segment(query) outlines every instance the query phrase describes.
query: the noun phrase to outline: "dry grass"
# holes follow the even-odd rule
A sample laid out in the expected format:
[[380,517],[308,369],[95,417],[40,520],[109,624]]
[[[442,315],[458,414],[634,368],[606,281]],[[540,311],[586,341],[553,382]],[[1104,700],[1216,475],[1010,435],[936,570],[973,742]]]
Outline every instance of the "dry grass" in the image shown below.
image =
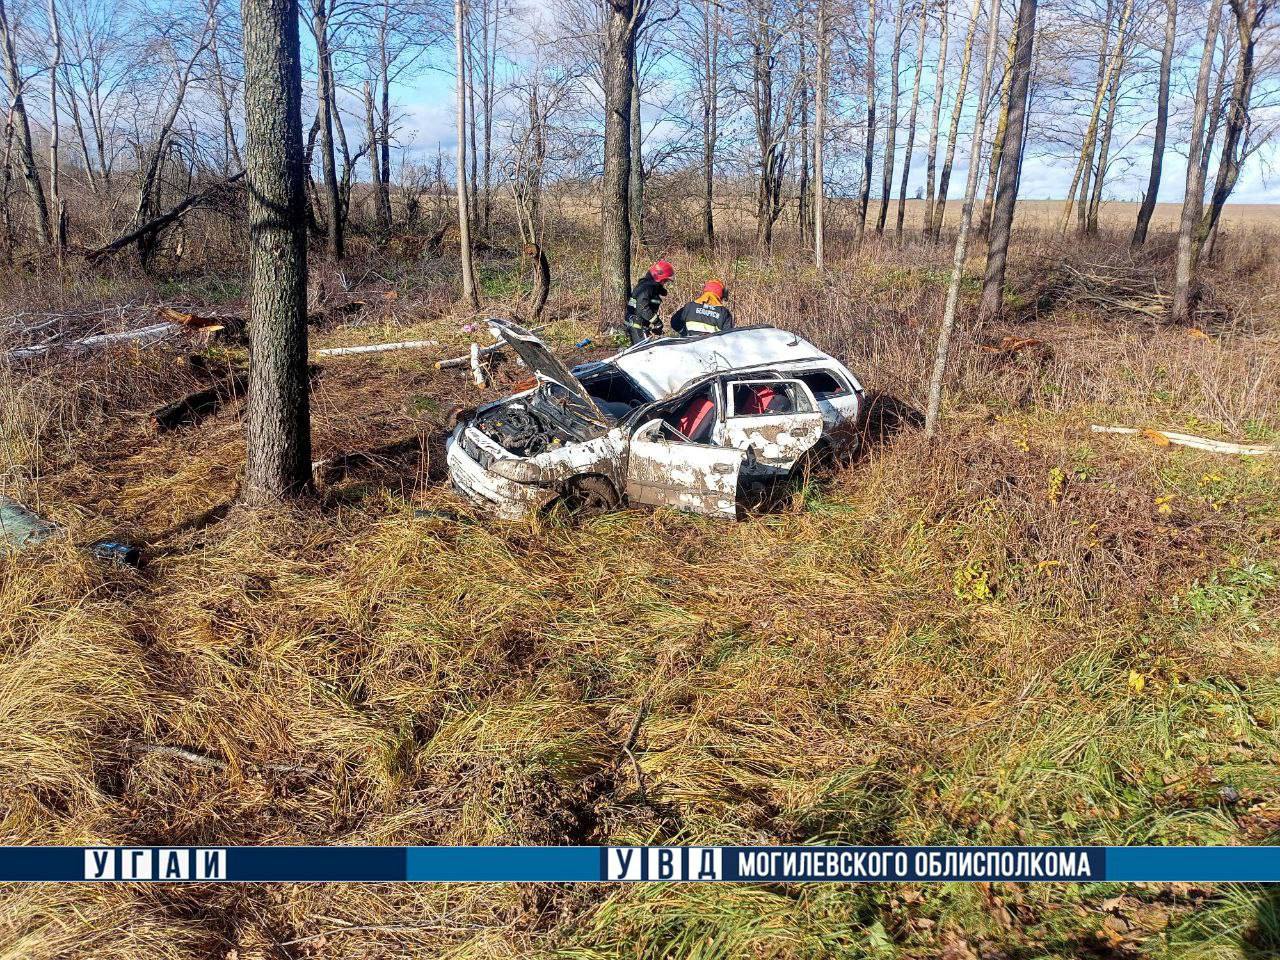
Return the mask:
[[[8,372],[0,382],[5,485],[69,527],[70,539],[0,561],[0,837],[11,843],[1071,843],[1268,843],[1280,829],[1277,599],[1280,467],[1268,460],[1227,459],[1087,433],[1090,421],[1173,427],[1222,436],[1274,438],[1280,430],[1277,264],[1230,246],[1212,280],[1211,340],[1040,296],[1064,250],[1030,235],[1017,250],[1009,326],[964,332],[948,395],[946,436],[933,448],[908,429],[780,512],[731,524],[664,512],[626,511],[580,524],[493,522],[442,486],[438,443],[451,403],[476,399],[462,376],[431,371],[431,353],[334,358],[315,387],[316,458],[417,437],[399,456],[357,468],[301,508],[249,515],[232,507],[243,455],[237,408],[177,434],[152,435],[144,414],[190,385],[169,354],[124,352],[67,366]],[[0,957],[671,957],[1260,955],[1278,949],[1276,901],[1257,890],[1195,887],[450,887],[281,885],[261,888],[26,887],[0,895]],[[943,290],[945,251],[874,246],[821,281],[795,259],[730,258],[710,263],[679,249],[682,294],[712,270],[730,277],[740,318],[795,327],[847,359],[869,387],[918,404]],[[359,289],[369,308],[314,335],[319,344],[434,337],[449,354],[469,339],[444,301],[448,265],[378,264]],[[571,356],[592,303],[589,247],[558,257],[551,337]],[[141,572],[96,563],[74,546],[111,533],[149,545]],[[481,271],[491,298],[507,302],[521,287],[516,265],[495,254]],[[1047,348],[1000,360],[972,345],[1013,332],[1046,340]],[[641,703],[649,705],[636,747],[645,797],[621,748]],[[213,769],[140,747],[177,746],[226,761]],[[1069,255],[1081,264],[1120,258],[1106,239]]]

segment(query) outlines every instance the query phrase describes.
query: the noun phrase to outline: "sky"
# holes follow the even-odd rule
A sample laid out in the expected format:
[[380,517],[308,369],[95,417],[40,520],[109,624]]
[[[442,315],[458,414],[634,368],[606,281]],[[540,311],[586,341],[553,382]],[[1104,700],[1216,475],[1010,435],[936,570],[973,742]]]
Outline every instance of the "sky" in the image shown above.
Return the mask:
[[[398,139],[409,157],[421,161],[433,156],[438,146],[445,151],[447,165],[455,149],[454,78],[443,70],[429,66],[412,84],[399,87],[397,99],[401,117]],[[1112,145],[1114,162],[1104,188],[1104,200],[1139,201],[1146,186],[1150,162],[1150,136]],[[1063,199],[1070,185],[1076,158],[1054,157],[1034,143],[1024,163],[1020,194],[1023,199]],[[1230,201],[1236,203],[1280,203],[1280,141],[1274,140],[1249,157]],[[1159,197],[1160,202],[1182,202],[1186,172],[1185,146],[1176,132],[1177,115],[1172,118]],[[962,197],[967,178],[968,135],[972,122],[971,114],[963,119],[948,197]],[[907,196],[914,196],[925,180],[925,153],[921,139],[927,121],[923,102]],[[642,107],[647,141],[653,143],[662,138],[664,121],[658,108],[653,103]],[[833,143],[828,150],[860,163],[861,144]],[[1280,117],[1280,106],[1269,106],[1261,119],[1273,126]],[[898,135],[897,162],[901,164],[905,134]],[[881,175],[878,160],[872,190],[879,187]],[[842,189],[831,181],[829,194]],[[1210,181],[1216,168],[1210,168]]]

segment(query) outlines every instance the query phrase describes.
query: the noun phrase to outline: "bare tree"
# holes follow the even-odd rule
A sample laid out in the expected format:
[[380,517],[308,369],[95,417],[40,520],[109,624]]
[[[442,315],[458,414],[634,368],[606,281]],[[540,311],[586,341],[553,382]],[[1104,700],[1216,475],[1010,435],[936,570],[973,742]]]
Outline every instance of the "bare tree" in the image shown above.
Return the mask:
[[60,261],[65,252],[67,240],[66,210],[60,187],[60,130],[58,106],[59,76],[62,63],[62,46],[56,0],[48,0],[48,13],[51,45],[53,53],[49,75],[50,92],[49,103],[50,137],[49,144],[50,184],[50,198],[53,215],[53,241],[57,256]]
[[[988,87],[997,47],[1000,0],[991,0],[988,17],[987,45],[979,86],[965,195],[962,207],[961,220],[955,246],[952,269],[929,389],[925,431],[927,436],[932,438],[936,435],[940,409],[942,388],[949,356],[949,346],[956,319],[981,164],[981,156],[987,112]],[[979,10],[975,8],[970,37],[976,31]]]
[[814,252],[816,268],[820,272],[825,269],[824,257],[825,231],[825,194],[826,190],[824,164],[826,132],[826,115],[828,92],[829,41],[827,33],[827,0],[818,0],[816,35],[817,39],[817,79],[815,93],[814,170],[815,185],[814,218]]
[[939,0],[940,34],[938,44],[938,55],[931,115],[930,132],[926,168],[926,199],[923,215],[922,234],[926,239],[931,237],[935,199],[935,173],[937,154],[939,143],[939,129],[943,97],[945,89],[945,79],[949,33],[949,19],[948,0]]
[[861,186],[857,218],[855,226],[855,247],[860,246],[863,238],[870,195],[875,146],[876,112],[876,51],[877,19],[876,0],[867,0],[867,22],[866,26],[867,56],[865,69],[866,91],[866,125]]
[[1217,34],[1221,17],[1222,0],[1211,0],[1207,23],[1206,38],[1198,73],[1193,106],[1186,182],[1180,221],[1175,266],[1175,286],[1171,309],[1171,321],[1184,324],[1189,321],[1192,307],[1195,260],[1194,232],[1200,219],[1203,206],[1205,178],[1204,169],[1197,160],[1203,148],[1204,128],[1208,108],[1209,86]]
[[49,244],[52,240],[48,209],[42,183],[36,165],[31,133],[23,92],[24,86],[16,55],[13,32],[6,10],[4,0],[0,0],[0,46],[3,50],[7,84],[9,89],[10,103],[9,116],[17,134],[20,161],[35,215],[37,230],[42,241]]
[[334,136],[333,114],[336,108],[335,86],[333,79],[333,61],[330,49],[329,0],[311,0],[312,17],[311,24],[316,47],[317,63],[317,122],[319,130],[325,201],[327,238],[330,255],[336,260],[343,259],[343,212],[340,194]]
[[471,209],[467,173],[467,86],[465,56],[465,23],[464,0],[455,0],[455,25],[457,78],[456,85],[457,146],[456,181],[463,303],[472,309],[479,309],[479,302],[473,272],[471,234]]
[[250,282],[249,329],[251,362],[247,414],[247,454],[244,500],[258,506],[307,492],[311,486],[311,449],[307,355],[307,283],[304,163],[301,122],[301,71],[298,0],[243,0],[247,171],[250,232]]
[[1177,31],[1177,0],[1165,0],[1166,13],[1164,35],[1157,94],[1157,108],[1150,170],[1147,187],[1140,207],[1131,244],[1135,247],[1142,246],[1145,242],[1160,188],[1168,122],[1171,74]]
[[604,151],[601,204],[601,265],[600,322],[604,327],[621,321],[630,291],[631,226],[629,204],[629,186],[631,159],[631,92],[638,11],[633,0],[606,0],[603,63],[603,89],[605,102]]
[[882,234],[886,223],[888,209],[892,192],[894,167],[896,156],[896,134],[898,122],[898,108],[901,49],[903,35],[907,0],[897,0],[894,21],[894,35],[890,65],[890,92],[889,113],[886,126],[886,140],[881,191],[881,201],[876,226],[876,234]]
[[[1124,0],[1117,32],[1117,41],[1111,55],[1105,58],[1106,66],[1100,73],[1090,115],[1087,123],[1081,152],[1064,205],[1059,227],[1061,233],[1065,233],[1069,224],[1078,186],[1080,191],[1081,214],[1088,200],[1089,184],[1099,127],[1099,120],[1104,100],[1121,65],[1124,51],[1123,40],[1133,8],[1133,0]],[[1105,28],[1109,37],[1109,22]],[[1084,227],[1083,217],[1080,226]]]
[[919,0],[920,12],[917,39],[917,50],[915,59],[913,89],[907,125],[907,135],[902,172],[900,183],[895,234],[896,242],[901,243],[903,236],[906,197],[916,130],[916,125],[924,63],[924,55],[927,32],[927,18],[928,4],[927,0]]
[[1002,310],[1007,259],[1024,151],[1024,127],[1027,108],[1037,8],[1037,0],[1020,0],[1014,30],[1015,50],[1010,69],[1010,78],[998,178],[988,239],[988,248],[980,314],[981,320],[997,316]]
[[[929,237],[937,243],[942,229],[961,116],[966,96],[973,47],[981,10],[981,0],[973,0],[968,30],[962,51],[961,65],[950,123],[946,153],[940,176]],[[985,103],[987,90],[979,89],[979,103]]]

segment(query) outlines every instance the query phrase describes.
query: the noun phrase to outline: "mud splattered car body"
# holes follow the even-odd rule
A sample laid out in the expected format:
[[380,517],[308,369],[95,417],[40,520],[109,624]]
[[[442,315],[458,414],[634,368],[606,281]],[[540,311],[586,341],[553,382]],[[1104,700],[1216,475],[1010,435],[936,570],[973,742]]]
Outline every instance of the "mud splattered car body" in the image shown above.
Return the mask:
[[494,319],[490,325],[538,379],[536,387],[461,415],[447,444],[449,473],[457,491],[504,517],[515,518],[558,501],[601,508],[630,503],[665,505],[703,514],[735,517],[744,492],[790,475],[802,461],[855,449],[863,389],[855,376],[839,362],[795,334],[769,327],[748,327],[702,337],[651,339],[608,359],[567,369],[539,338],[515,324]]

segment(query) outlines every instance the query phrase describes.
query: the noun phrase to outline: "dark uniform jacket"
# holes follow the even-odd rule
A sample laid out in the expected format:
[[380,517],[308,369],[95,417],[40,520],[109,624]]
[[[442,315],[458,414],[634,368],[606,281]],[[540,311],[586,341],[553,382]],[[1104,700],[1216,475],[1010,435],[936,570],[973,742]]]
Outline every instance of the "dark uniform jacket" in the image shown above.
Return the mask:
[[684,336],[720,332],[733,329],[734,323],[732,312],[723,305],[704,304],[693,301],[681,308],[671,319],[672,330]]
[[633,343],[639,342],[648,333],[661,333],[661,325],[658,314],[663,299],[668,294],[664,285],[653,279],[652,275],[646,273],[637,283],[631,293],[626,312],[626,326]]

